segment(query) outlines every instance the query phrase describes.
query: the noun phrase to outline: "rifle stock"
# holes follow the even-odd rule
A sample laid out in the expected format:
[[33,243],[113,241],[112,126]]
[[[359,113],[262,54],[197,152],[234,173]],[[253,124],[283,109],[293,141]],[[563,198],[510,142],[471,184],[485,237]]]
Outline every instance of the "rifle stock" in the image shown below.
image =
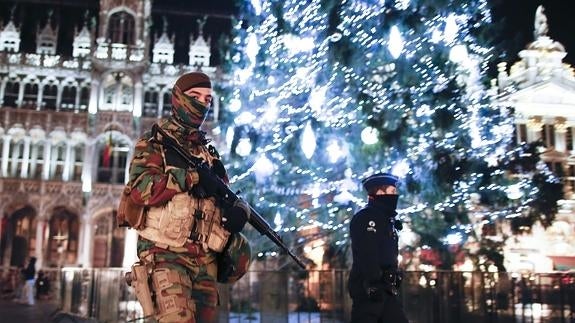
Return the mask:
[[[204,175],[215,176],[220,184],[218,190],[219,198],[229,205],[233,205],[236,200],[240,199],[230,188],[215,175],[211,171],[203,160],[190,154],[186,151],[176,142],[171,138],[156,124],[152,127],[152,135],[155,139],[157,132],[162,136],[161,143],[166,145],[173,149],[177,153],[191,166]],[[262,216],[250,205],[250,215],[248,221],[252,227],[262,235],[267,237],[277,246],[289,255],[300,267],[305,270],[305,264],[285,245],[280,236],[276,233]]]

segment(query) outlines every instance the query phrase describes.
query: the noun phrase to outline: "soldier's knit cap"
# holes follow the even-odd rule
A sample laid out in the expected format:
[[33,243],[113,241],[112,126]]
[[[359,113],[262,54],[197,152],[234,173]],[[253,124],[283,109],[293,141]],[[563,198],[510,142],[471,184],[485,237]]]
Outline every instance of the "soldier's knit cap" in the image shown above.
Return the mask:
[[384,186],[392,186],[396,187],[399,180],[398,177],[389,173],[378,173],[371,175],[366,178],[362,180],[362,184],[365,189],[369,191],[373,188]]
[[175,84],[176,88],[177,87],[183,92],[195,87],[198,88],[211,88],[211,82],[209,76],[204,73],[200,72],[190,72],[179,77]]

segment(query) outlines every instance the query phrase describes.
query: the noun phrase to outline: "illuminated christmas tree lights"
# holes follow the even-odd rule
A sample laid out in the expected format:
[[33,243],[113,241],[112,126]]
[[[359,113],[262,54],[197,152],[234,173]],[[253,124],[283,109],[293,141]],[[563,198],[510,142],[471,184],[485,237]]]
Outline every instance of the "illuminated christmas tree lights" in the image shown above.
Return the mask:
[[[426,245],[442,255],[441,266],[450,267],[454,261],[450,255],[453,245],[461,246],[471,239],[482,240],[477,233],[483,223],[511,217],[539,217],[542,209],[549,209],[546,215],[551,220],[558,193],[539,205],[540,188],[546,185],[561,190],[555,178],[539,160],[535,145],[510,146],[514,129],[513,115],[507,108],[493,106],[492,95],[486,88],[488,65],[494,61],[496,54],[489,42],[488,28],[492,23],[487,1],[332,0],[280,1],[253,0],[242,5],[242,18],[235,27],[226,70],[231,80],[224,86],[226,111],[221,125],[229,148],[226,157],[233,187],[242,190],[242,195],[287,237],[295,247],[307,248],[317,239],[324,240],[322,247],[345,251],[349,243],[347,232],[350,216],[366,202],[359,180],[373,172],[388,171],[402,177],[399,215],[406,223],[406,231],[415,235],[407,247],[413,250]],[[271,245],[263,245],[260,256],[274,250]],[[518,168],[523,163],[529,167]]]

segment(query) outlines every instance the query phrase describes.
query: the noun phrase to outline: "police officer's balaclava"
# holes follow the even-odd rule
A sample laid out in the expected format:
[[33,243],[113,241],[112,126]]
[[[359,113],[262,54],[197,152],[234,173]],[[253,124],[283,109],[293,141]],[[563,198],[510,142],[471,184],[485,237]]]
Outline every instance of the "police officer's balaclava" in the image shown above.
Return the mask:
[[387,173],[378,173],[370,176],[364,179],[362,183],[369,195],[369,199],[372,200],[385,210],[394,214],[388,214],[391,216],[395,216],[395,211],[397,206],[398,200],[398,194],[375,195],[375,191],[379,188],[383,186],[392,186],[397,187],[399,179],[397,176]]
[[203,104],[199,101],[185,94],[184,92],[192,88],[211,88],[211,82],[208,76],[201,72],[193,72],[182,75],[177,80],[172,90],[172,117],[184,126],[197,129],[200,127],[206,118],[210,107]]

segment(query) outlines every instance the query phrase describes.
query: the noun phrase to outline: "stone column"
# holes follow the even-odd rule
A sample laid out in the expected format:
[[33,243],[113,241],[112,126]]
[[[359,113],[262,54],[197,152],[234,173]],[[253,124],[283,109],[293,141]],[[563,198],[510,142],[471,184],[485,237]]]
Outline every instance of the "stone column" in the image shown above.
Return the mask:
[[44,229],[47,223],[46,219],[42,218],[39,218],[37,223],[36,232],[36,237],[35,246],[37,262],[36,268],[38,269],[43,267],[43,264],[45,257],[44,251],[43,247],[44,243],[43,239],[44,235],[43,236]]
[[30,178],[34,178],[35,169],[36,169],[38,161],[38,143],[31,143],[30,150],[30,156],[29,161],[30,159],[28,177]]
[[0,84],[0,107],[1,105],[2,107],[5,94],[5,89],[8,81],[8,77],[4,77],[6,78],[3,78]]
[[24,92],[25,85],[23,81],[23,77],[21,77],[18,79],[19,85],[19,89],[18,98],[16,102],[16,107],[19,108],[22,104],[23,100]]
[[138,234],[136,230],[129,230],[124,227],[125,232],[124,247],[124,256],[122,264],[123,268],[130,268],[138,259],[137,252],[136,247],[137,249],[137,244]]
[[47,140],[44,149],[44,154],[43,158],[44,164],[42,178],[44,180],[49,180],[50,178],[50,168],[52,167],[51,158],[51,152],[52,146],[50,140]]
[[31,138],[29,137],[25,137],[24,140],[24,145],[23,150],[24,148],[23,154],[20,175],[21,178],[28,178],[28,173],[30,157],[30,146]]
[[[91,82],[90,100],[89,103],[88,110],[90,114],[94,114],[96,113],[98,109],[99,95],[99,84],[100,84],[99,80],[93,78]],[[92,76],[96,76],[98,75],[94,75]]]
[[17,167],[18,162],[17,160],[19,155],[22,148],[22,145],[18,143],[13,145],[14,150],[11,153],[9,157],[10,161],[11,161],[10,165],[9,176],[16,176]]
[[64,168],[63,166],[62,180],[65,181],[69,181],[70,179],[70,171],[72,167],[71,163],[72,164],[73,160],[71,159],[72,155],[72,146],[70,141],[68,140],[66,143],[65,149],[66,149],[65,153]]
[[135,79],[133,103],[133,116],[138,118],[142,116],[143,102],[142,97],[143,99],[143,86],[141,78],[137,77]]
[[80,84],[80,82],[78,82],[76,89],[76,93],[74,107],[74,111],[77,112],[80,110],[80,100],[81,96],[82,88]]
[[8,175],[8,169],[9,161],[10,155],[9,157],[10,148],[11,136],[9,135],[5,135],[3,139],[2,161],[1,168],[1,173],[3,177],[7,177]]
[[164,94],[167,88],[163,87],[158,94],[158,108],[157,113],[158,113],[157,117],[160,118],[161,118],[163,114],[164,102]]
[[530,116],[527,125],[527,141],[529,142],[533,142],[538,140],[542,138],[542,136],[541,132],[544,124],[541,116]]
[[92,259],[93,247],[92,242],[93,236],[92,223],[89,216],[85,214],[82,218],[81,224],[81,228],[79,236],[79,248],[78,263],[82,263],[84,267],[89,268],[92,266]]
[[44,84],[40,81],[38,86],[37,103],[36,109],[37,111],[42,110],[42,104],[44,88],[45,84]]
[[563,152],[567,153],[568,156],[570,152],[567,152],[566,141],[566,131],[567,133],[566,119],[563,117],[556,117],[555,120],[555,126],[554,124],[555,132],[555,150],[559,152]]
[[57,146],[52,146],[50,150],[51,150],[51,154],[49,162],[50,162],[50,165],[49,178],[53,180],[56,173],[57,160],[58,156],[58,151],[59,147]]
[[62,99],[63,87],[62,79],[60,78],[59,77],[59,82],[57,88],[57,89],[56,107],[56,111],[61,111],[61,103]]

